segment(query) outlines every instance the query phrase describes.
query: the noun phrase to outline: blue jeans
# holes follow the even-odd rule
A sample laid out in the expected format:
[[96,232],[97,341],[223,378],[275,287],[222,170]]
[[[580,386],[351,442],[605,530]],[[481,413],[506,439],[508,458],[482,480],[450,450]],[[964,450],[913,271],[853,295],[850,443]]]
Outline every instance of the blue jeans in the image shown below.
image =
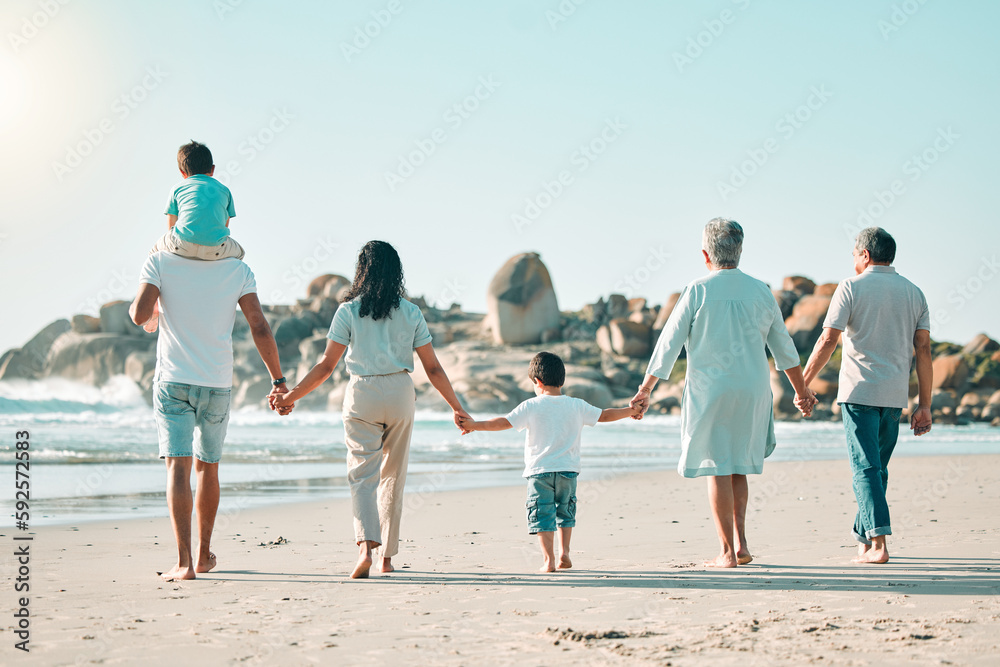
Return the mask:
[[160,458],[185,457],[194,457],[206,463],[219,463],[229,421],[231,389],[205,387],[180,383],[157,382],[153,392],[154,413],[158,434]]
[[886,494],[888,479],[887,465],[897,442],[901,409],[842,403],[841,407],[853,477],[853,486],[858,506],[858,510],[852,532],[857,541],[867,545],[871,545],[871,538],[892,534]]
[[530,535],[542,532],[553,532],[558,528],[569,528],[575,526],[577,497],[576,493],[578,472],[555,472],[535,475],[528,477],[528,496],[526,505],[529,531]]

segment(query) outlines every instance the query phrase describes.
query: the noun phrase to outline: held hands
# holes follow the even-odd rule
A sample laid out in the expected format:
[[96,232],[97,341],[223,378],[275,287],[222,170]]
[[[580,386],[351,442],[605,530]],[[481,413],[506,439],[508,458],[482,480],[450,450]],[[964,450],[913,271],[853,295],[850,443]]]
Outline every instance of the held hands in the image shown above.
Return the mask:
[[641,420],[648,409],[650,405],[650,390],[641,387],[628,405],[635,411],[631,418],[635,420]]
[[454,411],[453,417],[455,425],[461,432],[463,436],[473,431],[468,427],[474,420],[464,409]]
[[818,400],[816,392],[807,388],[807,395],[801,396],[797,392],[794,401],[794,405],[804,417],[810,417],[812,413],[812,410],[819,401]]
[[930,407],[918,407],[911,416],[910,427],[916,437],[926,434],[931,430],[932,422],[932,417]]
[[268,403],[271,410],[277,411],[280,416],[285,416],[291,413],[294,408],[294,402],[288,400],[283,396],[289,392],[286,385],[282,384],[274,388],[268,396]]

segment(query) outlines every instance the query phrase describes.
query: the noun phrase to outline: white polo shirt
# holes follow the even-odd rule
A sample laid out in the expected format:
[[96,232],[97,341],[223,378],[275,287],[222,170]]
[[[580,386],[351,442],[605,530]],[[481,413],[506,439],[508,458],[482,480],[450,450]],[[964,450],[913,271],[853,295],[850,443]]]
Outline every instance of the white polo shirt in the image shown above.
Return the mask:
[[878,407],[905,408],[907,404],[914,336],[917,329],[930,330],[929,308],[922,291],[889,266],[870,266],[863,273],[840,282],[834,294],[823,326],[844,332],[842,361],[837,401]]

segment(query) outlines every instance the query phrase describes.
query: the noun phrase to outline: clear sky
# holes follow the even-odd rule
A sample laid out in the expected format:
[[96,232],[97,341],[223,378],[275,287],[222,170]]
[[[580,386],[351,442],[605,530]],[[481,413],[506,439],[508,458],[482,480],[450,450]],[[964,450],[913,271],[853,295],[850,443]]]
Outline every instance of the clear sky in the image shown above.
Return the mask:
[[489,278],[508,257],[523,251],[539,251],[552,274],[562,309],[574,309],[616,291],[658,302],[704,272],[699,255],[701,226],[714,215],[733,217],[746,228],[743,270],[775,285],[787,274],[804,274],[819,282],[838,281],[852,272],[850,236],[863,210],[898,239],[897,268],[924,289],[935,317],[934,338],[964,341],[981,330],[1000,338],[1000,228],[997,224],[1000,72],[1000,4],[984,0],[809,3],[786,1],[638,2],[594,0],[271,2],[257,0],[94,1],[5,0],[0,15],[0,349],[20,345],[47,322],[134,295],[144,255],[166,226],[163,210],[177,180],[176,147],[192,138],[208,144],[236,202],[233,235],[244,245],[264,302],[289,302],[304,295],[304,277],[331,271],[351,276],[357,249],[371,237],[391,241],[402,254],[410,293],[482,311]]

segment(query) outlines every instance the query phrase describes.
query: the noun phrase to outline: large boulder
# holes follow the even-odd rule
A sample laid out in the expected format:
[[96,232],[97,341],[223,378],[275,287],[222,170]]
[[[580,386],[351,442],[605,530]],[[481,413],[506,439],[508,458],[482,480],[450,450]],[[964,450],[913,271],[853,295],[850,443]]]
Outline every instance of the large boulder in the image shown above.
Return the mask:
[[100,332],[107,334],[122,335],[147,336],[146,332],[140,327],[133,323],[129,314],[129,309],[132,301],[119,301],[108,302],[100,308]]
[[957,390],[963,387],[970,374],[970,369],[963,357],[959,354],[941,356],[933,360],[933,379],[932,388],[953,389]]
[[314,278],[309,284],[307,288],[307,297],[324,296],[331,297],[336,295],[339,290],[345,285],[350,285],[351,281],[344,277],[336,274],[326,274]]
[[782,288],[783,290],[796,292],[801,295],[808,295],[813,293],[816,287],[815,283],[810,279],[800,276],[790,276],[784,278]]
[[562,387],[562,393],[569,396],[581,399],[596,407],[604,408],[611,407],[614,397],[609,387],[603,382],[577,377],[567,378],[566,384]]
[[1000,344],[985,334],[981,333],[976,336],[962,348],[962,354],[977,354],[993,352],[1000,350]]
[[998,390],[992,394],[986,402],[986,404],[981,413],[981,418],[985,420],[992,420],[1000,417],[1000,390]]
[[[280,320],[274,330],[274,334],[275,341],[280,351],[287,351],[296,350],[302,340],[308,337],[313,333],[314,323],[313,317],[292,316]],[[309,315],[315,315],[311,311]]]
[[71,326],[73,331],[84,334],[89,333],[99,333],[101,330],[101,322],[99,318],[83,314],[77,314],[72,317]]
[[824,320],[831,304],[831,298],[827,296],[806,295],[797,301],[791,315],[785,322],[787,328],[797,348],[801,352],[811,350],[822,332]]
[[813,294],[817,296],[833,296],[838,286],[838,283],[826,283],[815,287]]
[[640,322],[635,322],[625,319],[618,318],[612,320],[598,330],[597,337],[598,346],[605,352],[630,357],[647,357],[651,352],[651,346],[652,332],[649,326]]
[[680,292],[675,292],[670,295],[663,306],[660,310],[653,325],[653,329],[662,331],[681,294]]
[[156,343],[154,338],[104,333],[96,334],[78,334],[74,332],[68,332],[55,341],[46,363],[46,375],[65,377],[98,386],[103,385],[111,376],[123,374],[125,370],[125,362],[133,352],[150,352]]
[[533,252],[518,255],[507,261],[492,279],[487,292],[487,313],[486,322],[496,343],[513,345],[534,344],[540,343],[544,332],[559,327],[560,313],[556,296],[549,273],[538,254]]
[[770,373],[770,383],[773,401],[773,409],[776,416],[788,416],[799,413],[794,404],[795,392],[785,373],[772,369]]
[[611,294],[607,301],[607,312],[609,317],[614,318],[627,318],[631,311],[628,299],[624,296],[620,294]]
[[801,295],[793,291],[777,290],[772,290],[777,302],[783,318],[785,321],[791,315],[795,305]]
[[45,327],[20,349],[9,351],[0,363],[0,380],[25,379],[38,379],[43,373],[47,357],[55,340],[70,330],[71,326],[68,320],[62,319],[51,323]]

